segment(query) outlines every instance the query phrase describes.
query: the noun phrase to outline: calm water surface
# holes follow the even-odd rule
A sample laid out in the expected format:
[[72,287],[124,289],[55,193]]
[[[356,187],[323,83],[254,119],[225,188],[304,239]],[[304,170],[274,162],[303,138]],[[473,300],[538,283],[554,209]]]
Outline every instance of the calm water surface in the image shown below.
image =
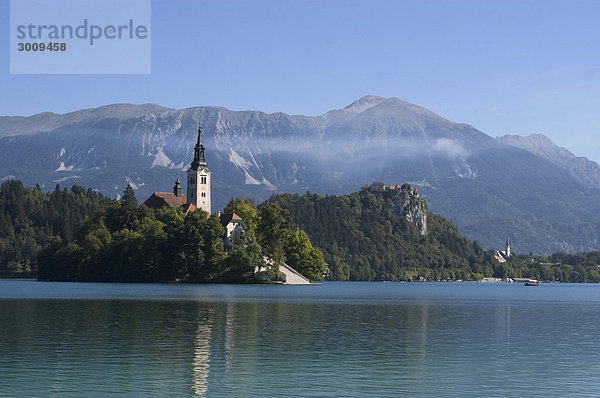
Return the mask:
[[340,397],[454,396],[458,397],[529,396],[600,396],[600,285],[544,284],[537,288],[515,284],[441,283],[329,283],[307,286],[161,285],[50,283],[30,281],[0,280],[0,396],[33,397],[82,397],[131,396],[182,397],[195,396],[218,397],[278,396],[291,397],[333,396]]

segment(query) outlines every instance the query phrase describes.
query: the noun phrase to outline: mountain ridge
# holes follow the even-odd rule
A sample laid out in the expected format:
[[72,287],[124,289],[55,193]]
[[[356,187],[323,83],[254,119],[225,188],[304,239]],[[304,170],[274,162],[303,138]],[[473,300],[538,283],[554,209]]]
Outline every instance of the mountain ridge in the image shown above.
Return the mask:
[[[394,98],[364,96],[345,107],[316,116],[291,115],[281,112],[235,111],[215,106],[188,107],[180,110],[151,105],[147,113],[143,106],[114,104],[97,112],[92,109],[62,121],[45,114],[32,115],[31,125],[45,126],[45,131],[32,134],[18,134],[13,125],[11,135],[0,136],[0,179],[16,178],[28,185],[38,184],[48,191],[58,183],[91,186],[114,198],[130,182],[142,201],[153,191],[169,191],[176,178],[182,178],[192,157],[198,123],[202,124],[209,166],[213,172],[213,199],[216,209],[223,206],[232,196],[245,195],[262,201],[277,193],[295,193],[346,194],[377,180],[389,185],[411,181],[430,204],[431,210],[453,221],[468,238],[477,240],[486,248],[501,247],[508,232],[516,250],[543,253],[597,249],[600,239],[600,196],[557,164],[525,150],[497,140],[467,124],[452,122],[422,107]],[[0,118],[0,132],[6,129],[6,118]],[[106,117],[109,109],[116,117]]]
[[496,138],[500,141],[525,150],[550,161],[569,172],[574,177],[584,184],[587,184],[596,188],[600,188],[600,165],[596,162],[591,160],[586,157],[578,157],[564,147],[559,147],[547,137],[541,134],[532,134],[528,136],[506,135]]
[[44,112],[28,116],[0,116],[0,136],[9,136],[27,134],[34,134],[48,131],[66,124],[92,120],[96,120],[109,117],[124,120],[129,118],[138,117],[154,112],[175,111],[173,109],[150,103],[137,105],[126,103],[104,105],[94,108],[88,108],[60,114],[49,112]]

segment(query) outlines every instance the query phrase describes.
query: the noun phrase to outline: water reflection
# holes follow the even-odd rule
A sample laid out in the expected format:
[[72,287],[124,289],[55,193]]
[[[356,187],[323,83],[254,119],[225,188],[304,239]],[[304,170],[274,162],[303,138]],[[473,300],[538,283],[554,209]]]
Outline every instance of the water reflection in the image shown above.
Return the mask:
[[194,340],[194,353],[192,366],[193,372],[193,382],[192,384],[194,393],[199,396],[204,396],[208,387],[208,377],[210,365],[211,344],[211,340],[213,317],[212,309],[209,308],[201,310],[197,321],[196,336]]
[[431,396],[462,396],[581,395],[592,394],[600,388],[595,376],[600,369],[597,359],[600,349],[595,343],[600,321],[600,306],[594,299],[589,302],[488,301],[482,304],[481,300],[390,300],[372,303],[341,301],[340,293],[330,302],[326,297],[316,302],[288,302],[249,300],[212,302],[173,300],[0,300],[0,396],[163,396],[178,397],[201,396],[393,396],[404,395]]
[[235,327],[236,321],[234,311],[235,305],[232,303],[226,303],[225,315],[226,319],[225,324],[225,370],[227,375],[229,374],[232,367],[233,358],[235,347]]

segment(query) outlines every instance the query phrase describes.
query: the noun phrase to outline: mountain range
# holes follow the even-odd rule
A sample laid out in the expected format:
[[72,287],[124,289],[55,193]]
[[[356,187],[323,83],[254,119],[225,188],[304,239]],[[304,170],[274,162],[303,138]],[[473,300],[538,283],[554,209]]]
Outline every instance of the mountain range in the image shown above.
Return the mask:
[[600,188],[600,166],[597,162],[592,161],[585,157],[577,157],[571,152],[565,148],[557,146],[546,136],[539,134],[532,134],[526,137],[515,135],[505,135],[496,139],[511,145],[526,150],[552,162],[556,165],[568,171],[571,175],[582,183],[595,188]]
[[139,105],[116,104],[64,114],[44,113],[28,117],[0,116],[0,179],[19,179],[28,185],[38,184],[44,189],[79,184],[116,197],[130,182],[141,202],[154,191],[170,192],[177,177],[185,182],[185,172],[192,158],[198,124],[202,125],[207,162],[213,173],[213,211],[222,208],[231,197],[246,195],[261,201],[276,193],[309,191],[322,194],[345,194],[377,180],[389,185],[408,182],[419,189],[433,211],[453,221],[465,235],[487,248],[500,248],[508,236],[515,251],[545,254],[553,252],[598,250],[600,246],[600,167],[594,162],[574,155],[542,136],[493,138],[467,124],[454,123],[426,109],[399,99],[366,96],[345,107],[317,116],[310,116],[230,110],[222,107],[205,106],[176,110],[152,104]]

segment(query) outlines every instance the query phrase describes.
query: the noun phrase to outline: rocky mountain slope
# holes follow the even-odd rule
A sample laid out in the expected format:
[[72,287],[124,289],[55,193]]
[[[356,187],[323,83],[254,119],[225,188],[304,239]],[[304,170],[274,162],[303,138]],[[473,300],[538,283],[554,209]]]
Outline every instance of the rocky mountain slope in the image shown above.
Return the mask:
[[153,105],[115,105],[61,115],[46,113],[29,117],[0,117],[0,179],[18,178],[27,184],[38,184],[46,189],[54,189],[56,184],[90,186],[115,197],[131,182],[142,201],[154,191],[170,191],[176,178],[184,177],[192,156],[198,122],[202,123],[207,161],[213,173],[213,210],[221,209],[230,197],[246,195],[262,200],[276,193],[309,191],[324,194],[345,194],[376,180],[389,185],[407,182],[418,188],[433,212],[441,214],[455,223],[465,235],[488,248],[501,247],[508,233],[515,251],[542,253],[599,249],[600,243],[600,193],[554,162],[495,139],[469,125],[453,123],[423,108],[397,99],[366,96],[343,108],[315,117],[253,111],[233,111],[221,107],[207,106],[176,110]]
[[571,152],[563,147],[559,147],[546,136],[539,134],[532,134],[526,137],[515,135],[506,135],[496,138],[500,141],[525,150],[550,161],[560,167],[567,171],[576,179],[585,184],[593,187],[600,188],[600,165],[597,163],[585,157],[577,157]]

